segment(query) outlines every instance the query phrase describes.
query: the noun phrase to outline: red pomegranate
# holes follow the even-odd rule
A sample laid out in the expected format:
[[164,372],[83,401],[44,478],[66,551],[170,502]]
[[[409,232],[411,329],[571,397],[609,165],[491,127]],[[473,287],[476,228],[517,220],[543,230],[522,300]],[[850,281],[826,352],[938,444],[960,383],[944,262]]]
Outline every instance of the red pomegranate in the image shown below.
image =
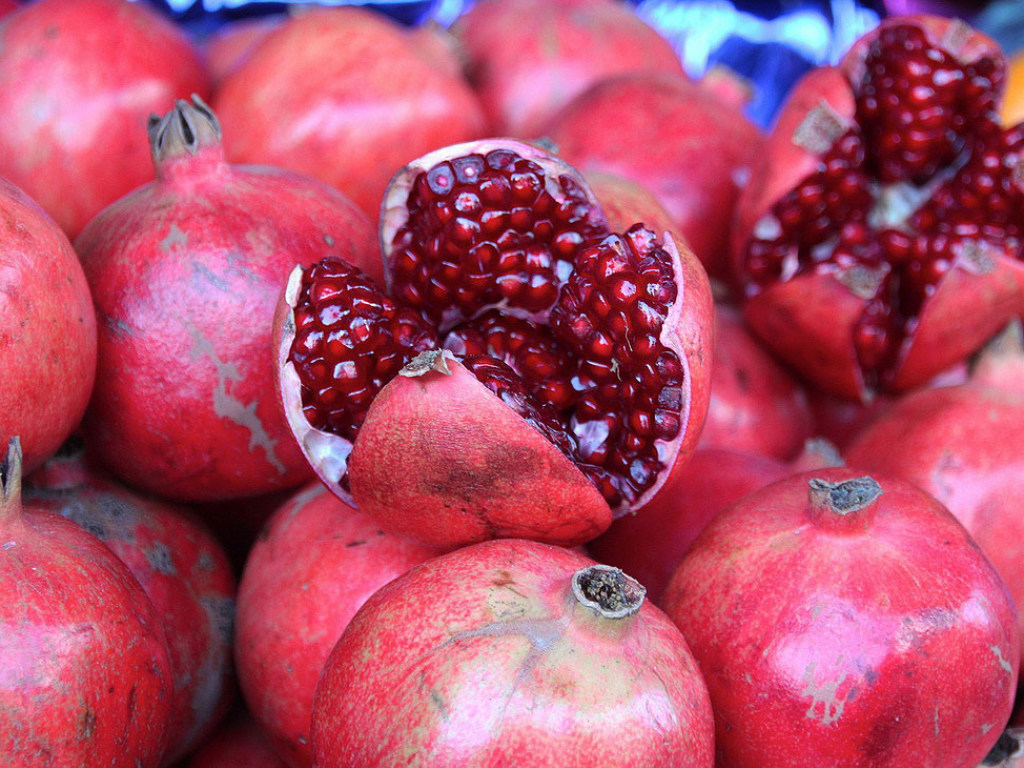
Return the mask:
[[215,89],[247,60],[268,35],[282,24],[287,18],[282,14],[272,14],[232,20],[220,27],[201,42],[205,65]]
[[712,277],[723,279],[728,277],[728,249],[733,208],[763,140],[760,130],[736,107],[680,75],[646,73],[622,75],[599,82],[573,100],[554,117],[544,133],[558,146],[561,155],[586,175],[598,170],[626,177],[651,190],[672,215],[678,229]]
[[380,235],[387,260],[387,294],[339,261],[293,272],[279,317],[281,395],[298,441],[324,481],[392,531],[441,548],[495,537],[530,538],[571,546],[595,537],[616,515],[645,505],[691,453],[706,411],[711,303],[707,277],[691,253],[637,225],[622,234],[610,233],[598,204],[574,169],[535,146],[498,139],[449,147],[416,160],[395,176],[386,197]]
[[227,154],[232,161],[267,163],[299,171],[337,187],[374,219],[379,213],[383,192],[393,171],[419,154],[453,142],[477,138],[486,133],[483,111],[468,84],[444,63],[434,63],[402,28],[382,15],[362,8],[314,8],[290,18],[267,36],[257,50],[222,83],[213,105],[231,138]]
[[[1018,323],[1013,325],[979,357],[966,383],[918,391],[904,396],[857,437],[846,453],[850,467],[887,474],[915,484],[946,506],[963,524],[1000,573],[1018,606],[1024,606],[1024,523],[1020,511],[1024,496],[1019,480],[1024,470],[1024,353]],[[1019,618],[1024,632],[1024,614]]]
[[712,717],[705,689],[682,636],[660,610],[644,602],[642,586],[622,572],[558,547],[520,540],[502,540],[473,545],[429,561],[380,589],[358,612],[332,652],[317,688],[312,721],[314,754],[317,768],[381,768],[419,763],[437,768],[504,768],[517,765],[559,768],[684,768],[713,766]]
[[146,119],[152,112],[164,113],[176,100],[194,93],[208,97],[208,79],[196,51],[184,32],[145,4],[123,0],[36,0],[8,16],[0,30],[0,113],[6,116],[0,139],[0,172],[36,200],[73,239],[98,211],[153,177],[144,129]]
[[26,504],[64,516],[104,542],[129,569],[153,604],[167,639],[172,685],[167,747],[162,765],[171,765],[198,745],[218,724],[234,699],[234,679],[231,657],[235,585],[228,559],[211,533],[185,508],[164,503],[134,494],[89,466],[78,441],[71,441],[63,450],[24,480],[23,495]]
[[1005,585],[960,523],[933,498],[903,480],[860,476],[854,469],[836,468],[795,475],[745,497],[720,515],[704,530],[672,578],[665,595],[666,611],[683,631],[707,683],[715,715],[717,764],[721,768],[817,766],[955,768],[975,766],[995,743],[1011,712],[1017,682],[1020,647],[1016,610]]
[[266,735],[248,713],[242,711],[221,728],[194,753],[183,768],[287,768],[287,763],[280,759],[273,750]]
[[5,445],[13,435],[20,436],[24,450],[24,467],[29,471],[55,452],[78,424],[86,408],[94,382],[97,338],[96,317],[87,283],[79,261],[67,237],[47,214],[21,191],[0,176],[0,360],[0,444]]
[[659,235],[670,232],[677,244],[681,246],[686,241],[678,232],[672,217],[651,190],[633,180],[615,174],[599,171],[593,171],[586,174],[585,178],[606,217],[609,227],[613,231],[624,231],[637,222],[643,222],[645,227]]
[[785,460],[793,458],[813,432],[813,419],[806,392],[787,368],[780,365],[747,330],[737,309],[725,304],[716,304],[711,392],[707,419],[698,444],[702,447],[714,447],[753,452]]
[[99,315],[103,317],[96,388],[86,416],[87,434],[94,456],[128,484],[170,499],[194,501],[244,497],[292,487],[311,477],[308,465],[292,439],[276,400],[270,348],[274,309],[289,270],[331,255],[380,273],[370,223],[343,195],[313,180],[275,168],[227,165],[216,116],[198,99],[192,104],[182,101],[149,128],[157,180],[136,190],[95,217],[76,241]]
[[552,116],[563,106],[596,82],[627,72],[664,72],[683,77],[682,61],[670,43],[638,16],[631,6],[613,0],[485,0],[472,6],[452,27],[467,56],[467,72],[488,117],[492,133],[530,139],[540,136]]
[[354,614],[370,595],[389,581],[439,553],[384,532],[371,518],[343,503],[318,482],[298,492],[274,514],[251,551],[240,583],[235,648],[239,680],[252,715],[265,731],[276,753],[292,768],[310,768],[313,758],[310,743],[310,718],[316,684],[328,656]]
[[155,609],[125,565],[100,541],[73,522],[21,501],[21,455],[17,438],[11,439],[5,462],[0,463],[0,583],[4,583],[4,598],[0,605],[0,762],[7,768],[42,768],[46,766],[108,766],[112,768],[158,768],[167,740],[172,692],[167,646]]
[[1002,128],[997,117],[1007,67],[1002,53],[993,41],[956,20],[920,16],[889,18],[853,47],[839,66],[814,71],[798,84],[783,111],[737,208],[735,260],[747,294],[746,320],[767,345],[819,388],[850,399],[868,397],[873,390],[903,391],[918,387],[974,351],[1024,306],[1020,257],[1024,193],[1015,170],[1024,152],[1024,127]]
[[802,454],[791,464],[775,458],[742,450],[718,447],[699,448],[677,477],[673,486],[640,514],[624,516],[613,523],[609,530],[587,545],[588,552],[599,561],[622,569],[636,577],[646,587],[648,599],[661,607],[663,593],[672,575],[698,536],[722,510],[752,492],[799,471],[839,465],[842,461],[829,442],[810,440]]

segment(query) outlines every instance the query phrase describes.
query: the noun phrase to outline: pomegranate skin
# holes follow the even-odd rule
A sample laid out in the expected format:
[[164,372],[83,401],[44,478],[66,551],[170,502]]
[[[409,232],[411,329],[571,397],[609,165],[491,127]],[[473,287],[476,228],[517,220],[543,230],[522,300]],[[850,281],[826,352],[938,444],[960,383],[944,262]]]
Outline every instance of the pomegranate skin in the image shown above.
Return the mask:
[[[277,404],[274,367],[270,353],[273,319],[283,283],[292,268],[332,254],[380,274],[373,233],[367,218],[337,191],[311,179],[276,168],[235,166],[225,163],[216,117],[203,105],[181,102],[152,129],[158,178],[106,209],[75,240],[99,313],[104,319],[99,345],[97,384],[86,416],[87,436],[96,458],[129,485],[175,501],[210,501],[252,496],[294,487],[312,476]],[[181,132],[182,121],[191,121],[191,129]]]
[[588,558],[560,548],[517,539],[477,544],[429,561],[380,589],[359,611],[331,654],[317,690],[313,714],[313,748],[318,768],[382,768],[420,762],[439,768],[470,765],[482,768],[518,766],[677,768],[712,767],[711,715],[706,692],[681,635],[657,607],[636,604],[643,589],[624,576],[626,587],[636,592],[622,603],[621,618],[611,618],[607,610],[582,602],[572,586],[578,572],[595,566]]
[[994,744],[1011,711],[1018,672],[1019,637],[1013,603],[1001,579],[962,526],[939,503],[910,484],[895,479],[859,477],[854,469],[836,468],[795,475],[748,496],[718,516],[699,538],[672,578],[665,597],[666,611],[683,630],[707,682],[716,718],[717,765],[727,768],[742,766],[921,766],[927,768],[975,766]]
[[20,503],[20,463],[9,455],[0,477],[0,580],[5,586],[5,598],[0,605],[0,760],[7,768],[42,768],[46,766],[103,766],[113,768],[158,768],[166,744],[171,696],[171,675],[166,642],[154,608],[125,565],[101,542],[74,523],[48,511]]
[[266,735],[248,713],[242,711],[222,727],[191,756],[183,768],[287,768],[287,764],[279,758],[273,750]]
[[497,397],[447,351],[409,373],[398,375],[379,392],[367,413],[349,459],[351,489],[356,505],[389,531],[430,546],[452,548],[493,538],[527,538],[571,547],[594,538],[611,524],[612,510],[591,481],[549,439]]
[[[1024,496],[1019,480],[1024,474],[1024,391],[1020,383],[1024,368],[1024,355],[1017,340],[1014,350],[989,350],[964,384],[924,390],[906,395],[859,434],[846,453],[848,465],[855,468],[888,474],[916,485],[946,506],[962,523],[999,572],[1018,606],[1024,605],[1024,522],[1019,515]],[[1024,617],[1019,617],[1020,630],[1024,633]]]
[[0,176],[0,358],[4,360],[0,374],[0,438],[4,446],[12,436],[19,435],[24,449],[24,467],[28,472],[54,453],[82,419],[95,379],[97,334],[96,319],[89,289],[79,261],[67,237],[47,214],[23,192]]
[[671,233],[677,244],[682,248],[685,241],[678,233],[677,228],[671,216],[651,191],[634,181],[621,176],[600,171],[594,171],[586,175],[586,180],[598,201],[607,219],[609,227],[613,232],[625,231],[638,221],[661,238],[667,232]]
[[624,516],[616,520],[606,532],[586,546],[590,555],[599,561],[622,569],[636,578],[647,588],[648,599],[661,607],[663,593],[673,573],[700,533],[721,510],[750,493],[790,474],[789,466],[780,460],[758,454],[720,448],[699,448],[677,478],[674,486],[666,491],[659,501],[646,507],[641,514]]
[[310,745],[310,718],[316,684],[328,655],[356,611],[377,589],[414,566],[436,555],[437,551],[385,533],[370,517],[342,502],[317,482],[299,491],[275,512],[249,554],[239,589],[235,648],[239,681],[253,717],[259,723],[275,753],[291,768],[308,768],[314,762]]
[[[595,83],[618,74],[637,71],[664,72],[683,77],[681,60],[668,41],[640,18],[630,6],[609,0],[489,0],[476,4],[455,23],[453,31],[465,51],[469,78],[480,98],[494,134],[528,138],[536,138],[558,110]],[[529,25],[522,24],[521,19],[530,19]]]
[[598,83],[582,93],[555,116],[545,132],[559,148],[560,154],[584,174],[599,170],[629,178],[651,190],[673,217],[679,231],[712,278],[725,279],[729,275],[728,248],[733,208],[764,138],[758,128],[734,105],[725,102],[682,76],[643,73],[621,75]]
[[217,726],[234,700],[235,683],[231,659],[235,582],[227,557],[214,537],[187,508],[136,495],[91,466],[81,452],[60,453],[25,480],[24,497],[27,504],[62,515],[103,541],[129,569],[153,604],[167,640],[172,677],[171,708],[168,720],[168,741],[162,765],[171,765],[198,745]]
[[434,65],[404,30],[380,15],[360,8],[320,8],[295,16],[273,31],[242,65],[222,83],[213,105],[232,140],[227,151],[231,161],[267,163],[302,172],[338,188],[369,216],[377,218],[385,187],[394,171],[412,158],[443,145],[481,137],[486,131],[482,108],[469,86],[440,63]]
[[713,346],[712,382],[707,416],[698,446],[723,448],[756,453],[784,460],[792,459],[812,433],[813,419],[806,392],[790,372],[776,361],[747,330],[738,311],[731,306],[718,304],[715,308],[715,342]]
[[19,186],[43,207],[73,239],[97,212],[152,177],[152,168],[144,128],[148,115],[167,111],[177,98],[209,95],[209,82],[196,50],[183,31],[144,4],[119,0],[38,0],[9,15],[0,31],[0,114],[9,115],[0,138],[0,174]]

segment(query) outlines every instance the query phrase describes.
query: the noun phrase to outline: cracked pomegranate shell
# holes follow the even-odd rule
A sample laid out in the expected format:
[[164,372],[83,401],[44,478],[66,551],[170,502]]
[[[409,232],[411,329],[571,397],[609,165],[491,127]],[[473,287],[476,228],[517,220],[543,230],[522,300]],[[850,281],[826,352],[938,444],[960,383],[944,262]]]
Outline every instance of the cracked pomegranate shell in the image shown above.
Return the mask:
[[736,214],[734,259],[746,295],[745,318],[756,334],[777,354],[822,390],[851,399],[868,398],[876,390],[905,391],[921,385],[964,359],[1023,308],[1021,246],[1024,209],[1021,163],[1024,158],[1024,126],[1003,128],[998,117],[1007,64],[995,42],[960,21],[925,15],[888,18],[854,45],[838,66],[814,70],[795,87],[741,197]]
[[645,601],[643,587],[622,572],[561,548],[523,540],[500,540],[467,547],[421,564],[375,593],[356,614],[329,657],[317,688],[312,717],[313,750],[318,768],[386,768],[425,764],[437,768],[506,768],[517,764],[534,768],[710,768],[714,764],[712,716],[704,684],[681,634],[661,611]]
[[637,223],[619,235],[610,231],[599,204],[574,169],[537,147],[504,138],[447,147],[417,160],[395,175],[382,207],[381,241],[386,260],[386,290],[343,263],[326,261],[291,274],[278,317],[279,376],[284,408],[297,440],[328,487],[380,521],[389,530],[438,547],[451,547],[495,537],[524,537],[572,546],[597,536],[613,518],[647,504],[692,451],[707,409],[711,305],[709,281],[692,253]]
[[237,166],[226,163],[218,119],[198,98],[194,103],[180,101],[161,119],[151,119],[150,134],[157,179],[111,205],[91,221],[75,242],[101,322],[96,386],[85,419],[85,434],[92,456],[130,486],[178,501],[209,501],[250,497],[296,486],[310,477],[309,467],[292,439],[276,398],[273,365],[267,352],[281,284],[293,267],[336,254],[379,274],[371,223],[340,193],[308,177],[268,166]]

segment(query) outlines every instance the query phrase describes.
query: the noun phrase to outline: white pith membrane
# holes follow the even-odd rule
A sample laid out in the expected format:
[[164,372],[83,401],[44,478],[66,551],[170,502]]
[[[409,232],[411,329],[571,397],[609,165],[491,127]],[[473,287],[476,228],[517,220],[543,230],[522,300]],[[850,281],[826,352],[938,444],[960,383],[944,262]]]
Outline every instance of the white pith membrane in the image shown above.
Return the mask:
[[[347,439],[311,426],[303,412],[302,385],[295,365],[289,358],[296,331],[294,312],[302,291],[303,270],[297,267],[290,276],[284,292],[285,312],[281,319],[282,333],[278,356],[281,395],[290,427],[310,463],[333,492],[352,504],[351,493],[342,486],[353,444]],[[657,337],[662,347],[673,352],[681,370],[679,421],[680,429],[674,439],[653,441],[654,451],[661,469],[653,483],[630,504],[626,499],[612,511],[620,515],[640,507],[663,485],[679,451],[679,445],[689,419],[691,406],[689,391],[691,373],[689,362],[681,351],[679,332],[686,287],[679,281],[683,274],[679,251],[669,233],[664,233],[657,242],[670,259],[676,290],[676,299],[669,305]],[[527,159],[542,158],[545,182],[553,194],[561,194],[550,157],[536,147],[507,140],[497,140],[492,143],[475,142],[428,155],[396,174],[382,204],[381,240],[384,253],[389,253],[389,238],[393,238],[407,219],[406,201],[411,185],[418,174],[445,160],[449,161],[465,152],[482,155],[493,149],[510,150]],[[505,314],[546,324],[550,309],[540,312],[526,312],[498,305]],[[592,422],[575,438],[582,442],[603,438],[597,422]],[[580,184],[591,203],[590,212],[596,221],[604,221],[601,209],[585,184]],[[453,325],[457,322],[467,322],[464,318],[447,311],[442,324]],[[576,179],[575,170],[556,159],[555,164]],[[496,308],[490,304],[474,314],[471,320]],[[383,292],[389,295],[392,289],[390,272],[386,270],[388,286]],[[445,333],[441,333],[442,347]]]

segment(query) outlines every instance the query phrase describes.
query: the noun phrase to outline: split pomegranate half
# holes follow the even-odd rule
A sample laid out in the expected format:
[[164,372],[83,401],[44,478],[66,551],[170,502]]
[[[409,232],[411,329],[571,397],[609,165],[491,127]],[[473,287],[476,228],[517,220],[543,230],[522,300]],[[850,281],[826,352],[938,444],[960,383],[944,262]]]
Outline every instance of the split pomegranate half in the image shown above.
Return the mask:
[[745,282],[747,322],[773,350],[822,389],[846,397],[862,397],[876,389],[903,391],[920,385],[965,358],[1024,307],[1020,264],[1024,215],[1024,127],[1002,128],[997,117],[1005,76],[1005,58],[995,42],[955,20],[929,16],[891,17],[853,46],[839,66],[815,70],[795,87],[738,207],[737,271]]
[[517,536],[572,545],[595,537],[618,515],[645,505],[692,449],[707,409],[711,300],[707,277],[691,252],[640,224],[613,234],[597,201],[576,170],[538,147],[505,138],[451,146],[419,159],[397,173],[386,192],[380,225],[387,288],[382,288],[342,260],[329,259],[291,274],[278,321],[281,393],[292,429],[315,469],[334,492],[377,517],[388,529],[436,545],[457,545],[488,538]]

